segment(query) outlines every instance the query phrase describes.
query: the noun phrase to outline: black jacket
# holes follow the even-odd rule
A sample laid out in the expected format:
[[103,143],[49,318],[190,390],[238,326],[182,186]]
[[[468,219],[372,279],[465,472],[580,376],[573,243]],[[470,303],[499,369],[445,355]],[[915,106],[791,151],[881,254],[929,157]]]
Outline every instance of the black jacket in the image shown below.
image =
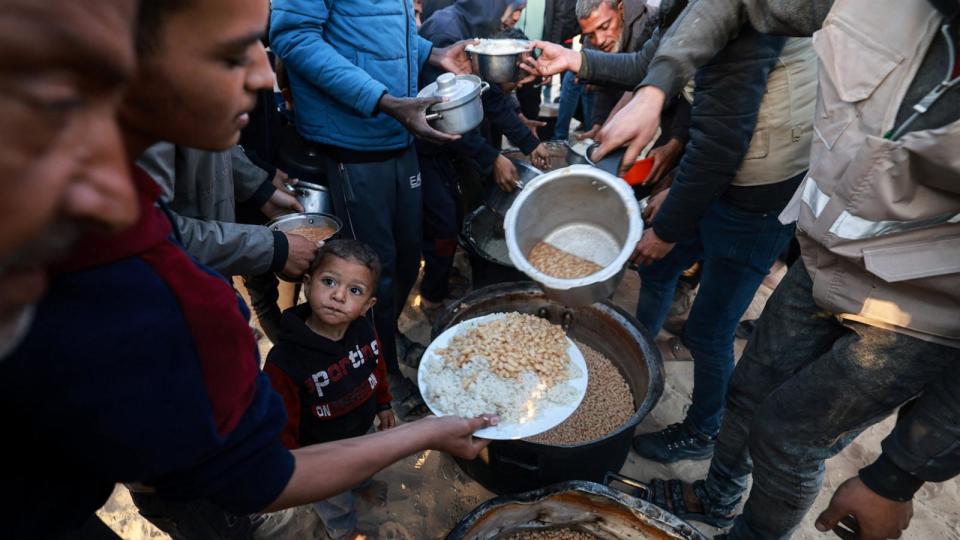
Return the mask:
[[264,369],[274,388],[283,398],[287,411],[288,421],[281,437],[285,445],[290,448],[360,436],[369,430],[378,411],[389,409],[391,398],[385,363],[382,357],[381,346],[371,321],[362,317],[351,323],[342,339],[335,342],[317,334],[307,326],[306,321],[310,314],[309,304],[301,304],[284,312],[280,338],[268,356]]

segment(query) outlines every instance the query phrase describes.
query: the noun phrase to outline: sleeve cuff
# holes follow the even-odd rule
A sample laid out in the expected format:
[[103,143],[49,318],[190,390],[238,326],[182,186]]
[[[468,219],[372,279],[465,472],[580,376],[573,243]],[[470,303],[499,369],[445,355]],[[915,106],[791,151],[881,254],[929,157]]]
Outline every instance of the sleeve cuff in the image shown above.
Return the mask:
[[681,236],[663,225],[662,221],[655,219],[651,226],[651,227],[660,239],[669,243],[677,243]]
[[289,252],[289,246],[287,238],[283,232],[277,231],[272,231],[274,239],[274,250],[273,257],[270,268],[270,271],[274,273],[278,273],[282,271],[286,263]]
[[521,151],[524,155],[528,155],[536,149],[539,145],[540,141],[532,132],[528,132],[526,136],[519,142],[518,146]]
[[248,200],[247,202],[251,204],[253,207],[258,209],[263,207],[273,194],[276,189],[272,182],[272,179],[275,173],[273,174],[269,174],[267,178]]
[[591,80],[591,75],[589,57],[590,59],[589,51],[582,50],[580,51],[581,59],[581,65],[579,70],[577,74],[577,77],[582,80]]
[[490,169],[500,154],[497,150],[488,144],[484,144],[481,148],[477,159],[480,165],[486,170]]
[[900,502],[912,501],[913,495],[923,486],[924,481],[915,477],[898,466],[883,453],[875,462],[859,471],[859,478],[870,490],[885,498]]

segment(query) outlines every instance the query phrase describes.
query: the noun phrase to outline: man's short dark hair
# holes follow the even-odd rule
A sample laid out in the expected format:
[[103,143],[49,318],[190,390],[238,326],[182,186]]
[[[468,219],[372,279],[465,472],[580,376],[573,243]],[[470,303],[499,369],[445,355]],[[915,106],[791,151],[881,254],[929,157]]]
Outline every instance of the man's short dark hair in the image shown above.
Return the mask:
[[172,14],[193,4],[197,0],[140,0],[136,31],[136,43],[138,53],[148,52],[160,46],[160,36],[167,18]]
[[335,239],[327,241],[318,251],[308,270],[308,275],[312,276],[327,257],[335,257],[345,260],[357,262],[369,270],[373,278],[373,293],[376,293],[376,286],[382,271],[382,267],[378,255],[369,245],[358,240],[350,239]]

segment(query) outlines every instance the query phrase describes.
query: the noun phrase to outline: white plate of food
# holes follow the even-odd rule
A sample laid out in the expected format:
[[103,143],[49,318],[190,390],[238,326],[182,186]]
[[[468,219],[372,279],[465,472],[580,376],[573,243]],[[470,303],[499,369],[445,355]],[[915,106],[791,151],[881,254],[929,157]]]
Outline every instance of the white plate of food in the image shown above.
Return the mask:
[[418,371],[418,384],[426,405],[436,416],[455,415],[470,417],[485,413],[500,415],[500,424],[475,432],[477,437],[499,440],[522,439],[547,431],[566,420],[578,407],[586,392],[588,376],[585,360],[574,342],[568,338],[560,327],[533,315],[514,313],[496,313],[464,321],[446,330],[431,343],[422,357]]

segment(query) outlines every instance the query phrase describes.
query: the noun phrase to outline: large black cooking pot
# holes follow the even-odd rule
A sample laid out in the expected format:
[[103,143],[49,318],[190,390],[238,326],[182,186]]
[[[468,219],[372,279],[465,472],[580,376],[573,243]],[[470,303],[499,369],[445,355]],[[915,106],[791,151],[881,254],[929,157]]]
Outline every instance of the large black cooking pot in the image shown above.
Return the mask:
[[469,256],[474,287],[478,289],[489,285],[506,282],[526,280],[526,276],[514,267],[509,259],[501,218],[485,206],[480,206],[465,218],[459,242]]
[[492,285],[475,291],[449,307],[432,328],[434,339],[447,328],[462,321],[496,312],[518,312],[537,315],[564,327],[569,336],[586,344],[612,360],[633,392],[636,412],[622,427],[600,439],[577,445],[547,445],[520,440],[510,441],[493,441],[477,459],[471,461],[457,460],[464,472],[491,491],[499,494],[524,492],[567,480],[582,480],[601,482],[608,471],[619,471],[626,459],[634,429],[655,406],[663,392],[663,369],[661,357],[647,331],[631,316],[608,301],[579,308],[569,308],[546,297],[541,289],[533,282],[517,282]]
[[445,540],[493,540],[507,537],[520,532],[567,528],[587,533],[602,539],[615,540],[655,539],[660,540],[706,540],[705,536],[691,525],[648,502],[593,482],[571,481],[516,495],[503,496],[485,502],[463,518],[447,536]]

